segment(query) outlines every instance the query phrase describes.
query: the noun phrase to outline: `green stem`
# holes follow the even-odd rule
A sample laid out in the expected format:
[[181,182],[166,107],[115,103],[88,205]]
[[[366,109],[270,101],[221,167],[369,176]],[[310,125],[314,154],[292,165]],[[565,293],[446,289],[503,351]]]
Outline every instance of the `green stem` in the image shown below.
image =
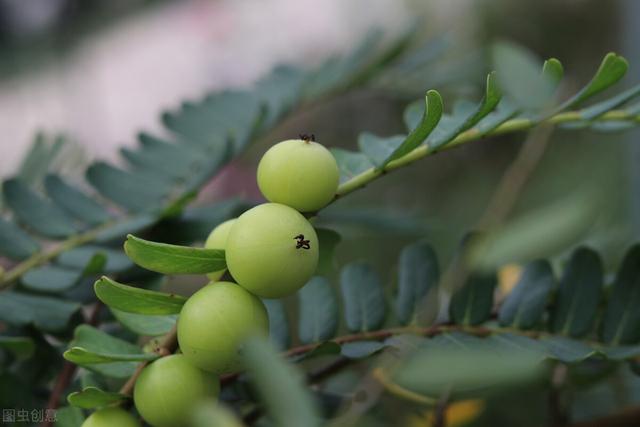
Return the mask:
[[[582,120],[580,111],[571,111],[558,114],[541,123],[528,119],[517,118],[509,120],[490,132],[483,134],[475,127],[460,134],[445,146],[434,149],[426,145],[421,145],[402,157],[391,162],[382,169],[370,168],[353,177],[339,186],[334,201],[358,189],[362,188],[382,175],[386,173],[411,164],[418,160],[445,150],[489,136],[493,136],[528,130],[543,123],[558,124]],[[630,114],[623,110],[613,110],[599,117],[596,121],[617,121],[640,122],[640,115]]]

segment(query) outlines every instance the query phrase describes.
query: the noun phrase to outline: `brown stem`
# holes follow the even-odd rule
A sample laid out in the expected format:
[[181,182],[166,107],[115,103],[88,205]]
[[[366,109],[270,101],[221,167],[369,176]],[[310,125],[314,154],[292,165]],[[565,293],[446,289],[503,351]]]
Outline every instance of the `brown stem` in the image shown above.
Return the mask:
[[[46,409],[55,410],[59,407],[59,403],[62,395],[70,383],[77,370],[77,365],[69,361],[65,361],[62,370],[56,379],[49,398]],[[88,324],[94,326],[98,324],[100,312],[103,305],[100,301],[95,303],[87,321]],[[52,426],[52,421],[44,421],[41,425],[41,427],[48,427]]]

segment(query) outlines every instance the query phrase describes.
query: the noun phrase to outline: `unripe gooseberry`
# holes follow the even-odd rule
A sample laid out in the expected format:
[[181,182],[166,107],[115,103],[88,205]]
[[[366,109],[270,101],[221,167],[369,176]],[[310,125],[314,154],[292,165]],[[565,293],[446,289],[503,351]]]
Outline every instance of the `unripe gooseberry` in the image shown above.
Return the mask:
[[247,211],[240,216],[230,231],[227,242],[226,260],[229,271],[239,285],[256,295],[266,298],[279,298],[292,294],[304,285],[313,275],[318,264],[319,248],[318,239],[315,231],[307,219],[297,211],[285,205],[273,203],[265,203]]
[[118,407],[107,407],[109,408],[100,409],[94,412],[83,422],[82,427],[111,427],[115,426],[122,427],[140,427],[141,425],[135,417],[128,412]]
[[309,139],[287,140],[274,145],[266,152],[259,163],[257,171],[257,183],[264,197],[271,202],[284,204],[302,212],[314,212],[327,205],[334,198],[339,182],[339,170],[335,158],[325,147]]
[[[229,232],[236,219],[230,219],[216,226],[211,232],[205,242],[205,248],[210,249],[226,249],[226,243]],[[226,270],[225,268],[214,272],[208,273],[207,276],[210,280],[215,281],[220,279]]]
[[218,282],[208,284],[190,297],[184,305],[179,316],[177,330],[178,343],[182,352],[189,362],[203,370],[215,373],[233,372],[239,369],[238,356],[239,347],[244,339],[253,334],[268,334],[269,326],[268,314],[261,300],[236,284],[229,282]]
[[185,356],[180,354],[159,358],[143,369],[135,384],[134,393],[134,402],[137,409],[146,422],[155,427],[180,427],[185,425],[188,421],[194,408],[208,398],[216,398],[219,392],[219,381],[217,377],[201,370],[189,362]]

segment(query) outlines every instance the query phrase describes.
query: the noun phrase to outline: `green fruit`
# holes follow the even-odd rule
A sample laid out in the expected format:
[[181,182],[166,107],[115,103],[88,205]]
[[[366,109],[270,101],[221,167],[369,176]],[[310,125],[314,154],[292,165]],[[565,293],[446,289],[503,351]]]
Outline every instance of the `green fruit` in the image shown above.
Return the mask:
[[178,321],[177,334],[181,351],[190,363],[204,370],[215,373],[223,373],[232,372],[239,369],[238,360],[238,351],[243,340],[252,334],[268,334],[269,324],[267,312],[261,300],[236,284],[228,282],[209,283],[189,298],[182,308]]
[[122,427],[140,427],[141,425],[135,417],[128,412],[118,407],[111,407],[98,410],[94,412],[83,422],[82,427],[111,427],[115,426]]
[[[209,235],[205,243],[205,248],[210,249],[226,249],[226,243],[229,232],[236,219],[232,219],[224,222],[215,227]],[[210,280],[215,281],[220,279],[226,270],[225,268],[214,272],[208,273],[207,276]]]
[[134,402],[137,409],[146,422],[155,427],[182,427],[190,419],[192,410],[200,403],[208,398],[216,398],[219,392],[219,383],[218,378],[199,369],[190,363],[184,355],[172,355],[158,359],[143,369],[135,384],[134,393]]
[[335,159],[328,149],[315,142],[307,140],[288,140],[279,143],[270,148],[264,155],[259,164],[257,172],[257,179],[260,190],[268,201],[284,204],[302,212],[314,212],[324,207],[334,198],[339,182],[339,170]]
[[295,210],[282,204],[266,203],[250,209],[240,216],[230,231],[227,242],[226,260],[229,271],[238,283],[250,292],[264,298],[279,298],[292,294],[300,288],[314,275],[318,262],[319,248],[318,239],[314,229],[304,216]]

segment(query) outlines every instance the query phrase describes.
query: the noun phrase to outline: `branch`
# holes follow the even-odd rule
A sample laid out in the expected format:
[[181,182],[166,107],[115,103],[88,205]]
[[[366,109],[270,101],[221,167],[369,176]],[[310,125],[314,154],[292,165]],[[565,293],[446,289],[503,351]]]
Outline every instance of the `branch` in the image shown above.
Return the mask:
[[[528,130],[540,124],[554,125],[582,120],[581,116],[579,111],[571,111],[558,114],[541,123],[529,119],[515,118],[507,121],[489,133],[483,134],[475,127],[460,134],[452,141],[443,147],[433,149],[423,144],[404,156],[391,162],[382,169],[370,168],[353,177],[339,186],[333,201],[365,186],[386,173],[411,164],[418,160],[445,150],[489,136],[494,136]],[[623,110],[613,110],[600,117],[597,121],[619,121],[640,122],[640,115],[630,114]]]

